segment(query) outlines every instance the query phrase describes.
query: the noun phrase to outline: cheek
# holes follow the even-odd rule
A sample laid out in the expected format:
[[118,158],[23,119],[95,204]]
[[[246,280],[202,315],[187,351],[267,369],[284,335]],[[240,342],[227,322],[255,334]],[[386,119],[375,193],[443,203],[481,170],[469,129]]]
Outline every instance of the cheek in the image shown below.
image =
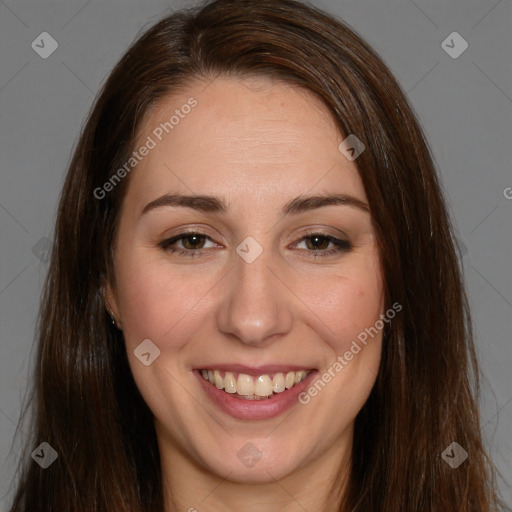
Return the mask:
[[379,266],[372,257],[363,265],[355,265],[347,267],[345,271],[338,271],[329,275],[317,276],[313,279],[305,278],[302,283],[300,292],[304,297],[308,297],[308,307],[314,315],[309,315],[309,324],[316,332],[321,333],[322,337],[336,353],[343,353],[355,338],[367,328],[373,326],[380,317],[384,307],[384,296]]
[[[191,264],[179,267],[168,262],[161,255],[127,244],[117,262],[118,301],[127,348],[132,349],[147,337],[170,350],[178,350],[187,343],[187,335],[201,325],[211,324],[215,307],[222,306],[222,276],[226,273],[220,262],[219,266]],[[299,301],[292,296],[275,306],[292,310],[298,323],[305,323],[337,353],[341,352],[366,328],[374,324],[383,310],[382,280],[377,256],[372,250],[354,254],[337,268],[327,269],[323,267],[289,270],[283,269],[282,276]]]
[[[160,344],[165,339],[165,345],[172,344],[168,348],[178,348],[183,342],[179,333],[183,326],[194,321],[194,317],[200,314],[201,308],[197,306],[210,287],[209,281],[199,274],[195,275],[190,272],[180,272],[160,260],[146,257],[143,253],[126,259],[118,264],[119,301],[125,338],[128,346],[139,343],[144,339],[149,338]],[[173,336],[168,335],[172,332]]]

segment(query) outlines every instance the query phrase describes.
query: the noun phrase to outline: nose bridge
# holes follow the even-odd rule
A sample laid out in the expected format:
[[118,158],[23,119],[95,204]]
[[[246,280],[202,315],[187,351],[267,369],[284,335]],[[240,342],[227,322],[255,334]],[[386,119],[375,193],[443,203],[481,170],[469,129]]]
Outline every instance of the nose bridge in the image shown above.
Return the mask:
[[243,343],[251,345],[259,345],[267,343],[277,335],[286,333],[291,329],[292,323],[291,299],[287,297],[282,283],[275,277],[273,267],[276,263],[272,257],[271,249],[261,251],[253,260],[255,253],[249,258],[245,257],[256,249],[249,240],[247,244],[241,243],[233,257],[233,270],[217,316],[218,329],[226,335],[234,335]]

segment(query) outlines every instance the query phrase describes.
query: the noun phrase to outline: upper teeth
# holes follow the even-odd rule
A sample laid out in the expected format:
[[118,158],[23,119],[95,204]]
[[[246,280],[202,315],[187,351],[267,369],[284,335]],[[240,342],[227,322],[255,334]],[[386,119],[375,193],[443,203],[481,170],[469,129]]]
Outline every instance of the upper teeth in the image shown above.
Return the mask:
[[231,372],[225,372],[224,377],[219,370],[202,370],[201,372],[204,379],[208,381],[219,389],[223,389],[227,392],[232,394],[237,393],[245,396],[254,395],[263,397],[272,395],[272,393],[280,393],[305,379],[309,372],[304,370],[296,372],[292,371],[285,373],[277,373],[272,376],[265,374],[255,377],[241,373],[237,375]]

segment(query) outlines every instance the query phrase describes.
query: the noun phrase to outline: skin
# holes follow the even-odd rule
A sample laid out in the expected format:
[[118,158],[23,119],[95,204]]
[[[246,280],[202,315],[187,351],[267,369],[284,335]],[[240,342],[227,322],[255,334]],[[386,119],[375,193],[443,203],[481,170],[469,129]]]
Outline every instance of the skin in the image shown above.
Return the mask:
[[[198,81],[156,105],[139,129],[139,144],[193,96],[198,103],[133,170],[122,209],[115,247],[115,286],[107,285],[107,306],[121,323],[133,376],[154,417],[161,457],[167,512],[176,510],[273,512],[320,511],[338,472],[345,473],[351,453],[354,420],[374,385],[381,355],[381,333],[373,338],[307,405],[297,404],[277,418],[255,421],[238,420],[222,412],[205,394],[191,369],[219,363],[300,365],[326,372],[365,328],[374,325],[384,311],[382,276],[370,213],[348,205],[330,205],[284,216],[281,211],[284,204],[302,195],[342,193],[368,203],[356,165],[341,154],[337,145],[343,140],[324,104],[310,93],[267,78],[246,79],[222,77],[208,83]],[[225,200],[227,212],[204,212],[181,206],[161,206],[140,215],[146,204],[168,193],[205,194]],[[164,251],[158,243],[189,229],[207,235],[201,252],[194,257]],[[316,249],[304,239],[314,231],[351,241],[352,249],[314,257]],[[162,351],[153,364],[145,367],[134,355],[134,348],[148,338]],[[236,252],[236,247],[250,235],[264,250],[254,262],[248,264]],[[252,468],[244,467],[236,453],[249,441],[263,454]],[[322,249],[333,250],[336,246],[321,238]],[[198,249],[183,249],[183,239],[173,246],[189,253]]]

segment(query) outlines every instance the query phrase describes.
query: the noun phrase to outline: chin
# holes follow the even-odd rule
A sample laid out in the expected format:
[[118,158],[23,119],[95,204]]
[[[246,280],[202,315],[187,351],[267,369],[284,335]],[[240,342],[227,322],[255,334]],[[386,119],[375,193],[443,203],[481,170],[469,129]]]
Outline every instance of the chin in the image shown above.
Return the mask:
[[[220,450],[215,453],[208,453],[204,460],[204,466],[211,472],[222,478],[236,483],[247,484],[256,484],[273,483],[290,475],[302,467],[303,462],[307,455],[290,446],[286,442],[275,439],[262,438],[253,441],[243,440],[233,442],[230,449],[226,448],[226,451]],[[232,448],[236,444],[236,449]]]

